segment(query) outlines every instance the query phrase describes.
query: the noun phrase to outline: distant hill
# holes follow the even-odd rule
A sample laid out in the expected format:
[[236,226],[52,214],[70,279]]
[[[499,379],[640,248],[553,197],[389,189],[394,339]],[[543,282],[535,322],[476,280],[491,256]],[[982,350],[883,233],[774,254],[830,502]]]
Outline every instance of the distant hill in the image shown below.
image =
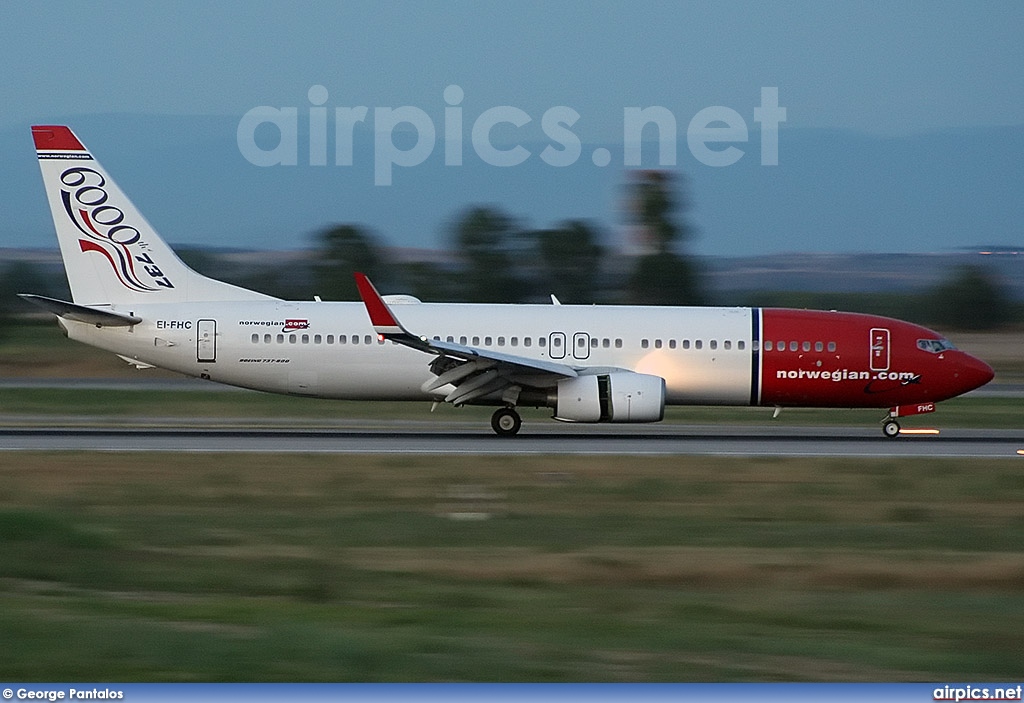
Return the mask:
[[[588,218],[602,224],[611,243],[621,238],[624,171],[621,145],[584,144],[580,161],[563,169],[546,165],[538,157],[545,144],[523,144],[533,155],[522,166],[499,168],[484,164],[466,144],[463,167],[446,167],[440,140],[426,163],[413,168],[395,168],[393,186],[373,186],[372,137],[365,129],[357,132],[354,166],[309,166],[301,134],[298,166],[260,168],[243,159],[236,142],[237,117],[101,115],[77,116],[40,116],[39,122],[68,122],[170,242],[254,249],[296,249],[309,245],[314,231],[332,222],[358,222],[369,226],[394,247],[444,248],[446,223],[469,204],[494,203],[530,227],[545,227],[570,218]],[[780,134],[779,167],[759,166],[759,135],[753,133],[738,164],[716,169],[702,165],[689,154],[684,136],[678,142],[678,168],[689,179],[690,220],[698,232],[690,250],[703,255],[759,256],[789,252],[949,253],[981,243],[1013,247],[1023,245],[1024,125],[892,138],[881,138],[840,131],[785,129]],[[0,227],[0,248],[52,246],[55,242],[27,125],[0,131],[0,197],[6,209]],[[600,145],[612,152],[611,166],[595,167],[589,155]],[[646,145],[645,158],[654,158],[656,145]],[[327,161],[333,163],[333,140]]]

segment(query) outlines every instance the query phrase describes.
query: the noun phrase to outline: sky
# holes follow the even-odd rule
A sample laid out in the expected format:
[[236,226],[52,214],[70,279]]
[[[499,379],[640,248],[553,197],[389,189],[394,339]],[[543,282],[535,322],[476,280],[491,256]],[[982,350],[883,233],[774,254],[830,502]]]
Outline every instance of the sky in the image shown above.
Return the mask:
[[[724,124],[736,114],[750,134],[748,151],[757,155],[757,112],[764,88],[775,88],[786,118],[780,123],[783,161],[786,129],[845,130],[881,140],[968,129],[1024,126],[1024,41],[1024,2],[913,2],[594,2],[508,1],[392,2],[377,0],[286,2],[25,2],[5,0],[0,11],[0,130],[103,114],[215,116],[238,120],[258,106],[295,107],[305,121],[314,98],[334,116],[334,108],[360,106],[376,109],[415,106],[432,117],[440,138],[444,134],[447,87],[458,86],[467,140],[476,118],[492,108],[512,106],[531,118],[530,135],[537,136],[543,114],[562,105],[579,114],[570,131],[585,145],[622,141],[626,108],[662,107],[676,117],[681,165],[696,158],[686,152],[689,121],[707,108],[727,108]],[[496,144],[516,132],[506,123],[491,131]],[[584,145],[581,158],[601,158]]]
[[709,105],[727,105],[746,115],[757,104],[761,86],[780,86],[791,126],[846,128],[871,133],[894,134],[959,127],[1019,124],[1024,116],[1023,43],[1024,4],[1017,2],[774,2],[392,2],[373,0],[314,2],[6,2],[2,9],[2,124],[39,120],[48,115],[108,112],[239,115],[258,105],[304,105],[309,86],[320,84],[330,91],[328,105],[441,106],[444,87],[455,83],[464,89],[466,105],[515,105],[534,115],[554,105],[568,105],[584,116],[593,139],[616,135],[623,105],[663,105],[685,117]]

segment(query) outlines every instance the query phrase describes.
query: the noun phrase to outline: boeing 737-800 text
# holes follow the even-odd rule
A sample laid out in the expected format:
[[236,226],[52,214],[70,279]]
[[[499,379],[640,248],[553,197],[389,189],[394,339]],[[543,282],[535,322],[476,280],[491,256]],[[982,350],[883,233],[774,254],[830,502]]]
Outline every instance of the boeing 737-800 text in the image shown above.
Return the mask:
[[990,366],[961,351],[936,332],[902,321],[864,314],[764,308],[470,304],[423,303],[409,296],[381,296],[365,275],[355,274],[363,302],[286,301],[205,277],[188,268],[164,242],[67,126],[36,126],[32,133],[73,299],[73,303],[27,294],[22,297],[57,315],[69,338],[113,352],[138,367],[158,367],[226,384],[265,391],[323,398],[374,400],[411,400],[497,406],[491,425],[498,435],[515,435],[522,425],[517,406],[552,408],[555,419],[571,422],[643,423],[661,421],[666,405],[887,408],[883,428],[887,437],[899,434],[898,416],[934,411],[936,403],[982,386],[994,377]]

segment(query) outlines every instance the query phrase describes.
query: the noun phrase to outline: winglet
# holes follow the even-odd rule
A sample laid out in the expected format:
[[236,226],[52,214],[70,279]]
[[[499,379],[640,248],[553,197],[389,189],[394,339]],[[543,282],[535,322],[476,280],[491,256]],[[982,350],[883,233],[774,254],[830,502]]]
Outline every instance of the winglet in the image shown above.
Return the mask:
[[385,335],[409,334],[402,326],[367,276],[359,271],[354,274],[359,293],[369,315],[371,323],[378,334]]

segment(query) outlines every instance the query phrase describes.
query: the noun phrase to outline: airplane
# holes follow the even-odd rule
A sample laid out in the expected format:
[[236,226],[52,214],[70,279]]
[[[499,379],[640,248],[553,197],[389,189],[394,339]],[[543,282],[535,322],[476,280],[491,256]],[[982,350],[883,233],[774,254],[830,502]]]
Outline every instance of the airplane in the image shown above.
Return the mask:
[[203,276],[185,266],[67,126],[33,126],[32,134],[71,292],[72,303],[27,293],[20,296],[55,315],[68,338],[112,352],[139,369],[157,367],[220,383],[274,393],[335,399],[429,401],[435,404],[495,406],[490,426],[498,436],[516,436],[522,425],[519,407],[549,408],[555,420],[579,423],[648,423],[661,421],[668,405],[785,407],[886,409],[882,434],[894,438],[902,432],[897,418],[934,411],[937,403],[985,385],[995,376],[988,364],[954,347],[944,336],[915,324],[875,315],[776,308],[564,305],[552,296],[552,304],[431,304],[406,295],[381,295],[367,276],[355,273],[361,302],[287,301]]

